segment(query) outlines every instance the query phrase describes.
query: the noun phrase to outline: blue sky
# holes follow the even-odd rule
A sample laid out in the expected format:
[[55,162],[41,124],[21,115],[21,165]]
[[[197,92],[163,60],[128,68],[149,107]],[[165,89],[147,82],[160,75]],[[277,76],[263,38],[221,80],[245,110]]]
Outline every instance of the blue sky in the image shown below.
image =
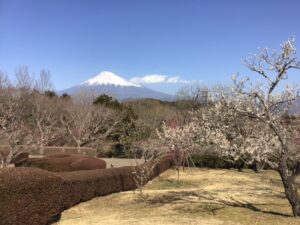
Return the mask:
[[[209,85],[217,83],[229,84],[231,75],[236,72],[246,75],[250,74],[242,65],[241,58],[256,52],[257,47],[264,47],[277,48],[280,43],[292,35],[296,36],[296,45],[299,50],[300,42],[300,0],[294,0],[218,0],[147,0],[89,0],[85,1],[67,0],[0,0],[0,69],[7,72],[12,78],[15,68],[21,65],[27,65],[31,71],[37,74],[44,68],[51,71],[54,87],[59,90],[78,84],[103,71],[111,71],[127,79],[155,74],[171,77],[178,76],[184,81],[200,80]],[[185,84],[179,83],[173,84],[161,83],[149,86],[155,89],[159,89],[165,92],[174,93],[177,88]],[[290,78],[291,82],[300,83],[299,72],[293,72]]]

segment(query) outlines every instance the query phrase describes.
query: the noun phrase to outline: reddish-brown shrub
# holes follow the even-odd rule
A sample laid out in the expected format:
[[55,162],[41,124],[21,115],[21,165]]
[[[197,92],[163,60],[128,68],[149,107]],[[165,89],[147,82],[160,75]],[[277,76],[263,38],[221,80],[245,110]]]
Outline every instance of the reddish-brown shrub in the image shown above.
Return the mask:
[[43,169],[54,172],[64,172],[69,171],[86,170],[101,169],[105,169],[106,167],[106,162],[103,160],[98,158],[94,158],[82,155],[76,154],[69,155],[67,154],[53,154],[55,155],[51,155],[44,157],[46,158],[33,158],[26,160],[24,163],[17,165],[20,166],[35,167]]
[[[60,215],[63,210],[83,201],[89,200],[97,196],[101,196],[116,192],[131,190],[136,188],[132,172],[137,168],[129,166],[126,167],[79,171],[54,173],[36,168],[8,168],[0,169],[0,223],[7,225],[44,225],[48,224]],[[164,171],[172,166],[172,158],[167,157],[159,161],[155,168],[155,172],[153,177]],[[50,161],[54,159],[59,160],[66,159],[63,157],[51,158],[44,158]]]
[[105,169],[106,167],[106,162],[104,160],[97,158],[91,158],[85,157],[87,158],[81,158],[77,160],[76,160],[70,165],[73,170],[88,170],[101,169]]
[[5,168],[0,170],[0,224],[11,225],[23,225],[30,224],[34,225],[47,224],[57,215],[59,215],[62,210],[62,200],[61,195],[62,179],[54,173],[39,169],[33,168]]

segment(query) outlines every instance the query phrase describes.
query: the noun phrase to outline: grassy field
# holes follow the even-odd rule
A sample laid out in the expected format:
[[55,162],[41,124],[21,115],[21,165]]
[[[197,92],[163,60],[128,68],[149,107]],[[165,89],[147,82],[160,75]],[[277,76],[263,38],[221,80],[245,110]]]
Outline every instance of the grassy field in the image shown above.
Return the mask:
[[192,225],[291,225],[300,225],[300,219],[296,219],[291,216],[291,209],[284,195],[280,180],[276,172],[272,171],[267,171],[262,174],[256,174],[249,170],[242,172],[231,170],[190,169],[180,173],[181,179],[177,182],[175,170],[169,170],[145,186],[142,196],[135,194],[131,191],[127,192],[113,194],[105,197],[99,197],[87,202],[78,205],[63,212],[60,220],[56,225],[86,225],[95,224],[118,225],[127,225],[131,224],[142,225],[158,224],[171,225],[177,225],[181,224]]

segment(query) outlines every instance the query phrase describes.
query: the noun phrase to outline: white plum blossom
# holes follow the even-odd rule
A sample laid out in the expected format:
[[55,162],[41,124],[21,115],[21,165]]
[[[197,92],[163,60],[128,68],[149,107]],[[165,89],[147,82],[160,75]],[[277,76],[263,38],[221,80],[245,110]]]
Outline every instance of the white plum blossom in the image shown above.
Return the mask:
[[255,163],[262,166],[266,163],[277,169],[281,178],[287,199],[292,207],[294,217],[300,216],[300,200],[297,190],[296,179],[300,172],[300,149],[293,143],[293,139],[300,136],[300,128],[299,124],[295,123],[296,119],[289,119],[289,108],[295,101],[299,92],[295,86],[286,86],[282,92],[280,84],[288,78],[288,71],[291,69],[300,69],[300,61],[297,60],[294,38],[282,43],[280,51],[265,49],[260,50],[258,54],[250,57],[245,60],[245,65],[252,71],[260,75],[261,80],[252,84],[250,77],[242,78],[237,74],[232,77],[234,85],[231,94],[220,93],[215,102],[204,109],[193,112],[191,121],[181,127],[168,127],[164,124],[160,137],[169,142],[170,146],[180,152],[185,153],[187,149],[196,144],[203,145],[211,143],[219,147],[222,154],[232,158],[234,160],[242,160],[248,164]]

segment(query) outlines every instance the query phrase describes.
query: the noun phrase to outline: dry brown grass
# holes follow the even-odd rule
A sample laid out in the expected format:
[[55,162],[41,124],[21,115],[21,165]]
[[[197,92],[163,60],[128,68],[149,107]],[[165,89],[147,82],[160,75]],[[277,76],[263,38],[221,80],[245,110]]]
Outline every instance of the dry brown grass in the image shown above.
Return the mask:
[[181,173],[181,181],[177,182],[176,177],[176,173],[173,169],[166,172],[145,187],[143,198],[140,198],[132,192],[126,192],[114,194],[108,196],[96,198],[90,201],[83,203],[63,212],[61,219],[57,224],[60,225],[72,225],[76,224],[81,225],[99,224],[114,225],[127,225],[131,224],[142,225],[158,224],[171,225],[177,225],[181,224],[194,225],[198,224],[205,225],[291,225],[300,225],[300,219],[296,219],[292,217],[290,206],[285,198],[279,177],[274,171],[267,171],[263,174],[255,174],[249,170],[241,173],[234,170],[189,169]]

